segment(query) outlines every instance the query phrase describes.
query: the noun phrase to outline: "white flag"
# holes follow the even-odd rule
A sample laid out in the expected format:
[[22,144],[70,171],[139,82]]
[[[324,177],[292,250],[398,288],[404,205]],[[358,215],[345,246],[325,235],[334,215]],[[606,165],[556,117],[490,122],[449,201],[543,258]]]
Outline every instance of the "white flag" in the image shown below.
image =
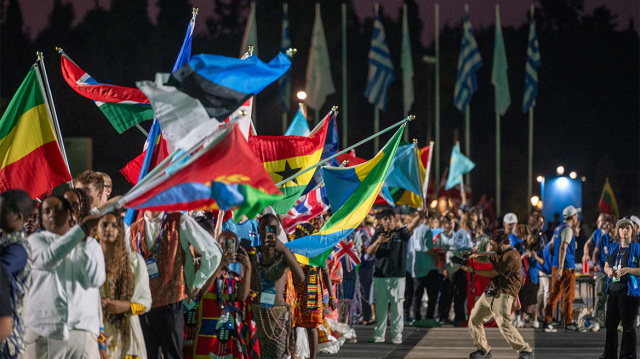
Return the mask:
[[331,74],[330,62],[326,40],[320,12],[320,4],[316,2],[316,11],[311,44],[306,73],[306,81],[305,92],[308,94],[305,102],[309,107],[319,111],[324,104],[328,95],[335,93],[335,89]]

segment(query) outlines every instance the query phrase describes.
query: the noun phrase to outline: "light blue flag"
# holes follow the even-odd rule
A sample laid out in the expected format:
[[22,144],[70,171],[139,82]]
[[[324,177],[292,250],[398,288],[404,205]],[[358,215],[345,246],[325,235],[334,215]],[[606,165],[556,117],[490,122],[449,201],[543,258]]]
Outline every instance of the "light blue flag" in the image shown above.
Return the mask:
[[477,91],[477,84],[476,73],[483,65],[476,41],[474,37],[469,18],[468,11],[465,11],[463,26],[463,34],[457,68],[457,74],[454,92],[454,106],[464,112],[471,99],[472,94]]
[[304,115],[302,108],[300,108],[297,112],[289,127],[284,135],[287,136],[302,136],[307,137],[310,133],[310,129],[307,121]]
[[541,60],[535,26],[535,20],[532,14],[530,21],[530,29],[528,43],[526,68],[525,87],[523,102],[523,113],[526,113],[531,107],[535,106],[535,102],[538,92],[538,79],[537,70],[541,65]]
[[369,103],[373,104],[383,111],[385,110],[387,102],[387,91],[389,86],[395,79],[393,64],[390,56],[390,52],[387,43],[384,28],[378,12],[374,21],[373,33],[371,43],[371,47],[369,53],[369,67],[367,85],[365,92],[365,96]]
[[453,147],[450,161],[449,172],[447,183],[445,189],[448,190],[458,184],[462,183],[462,175],[463,175],[471,171],[475,166],[473,162],[461,153],[458,143]]
[[511,103],[507,71],[508,66],[505,47],[498,8],[496,4],[496,15],[495,34],[492,75],[491,76],[491,81],[495,88],[495,110],[497,114],[501,116],[505,114]]
[[387,177],[385,181],[385,185],[391,187],[398,187],[409,191],[419,196],[422,196],[422,180],[419,165],[419,161],[416,150],[416,145],[414,144],[399,146],[396,152],[394,159],[391,164]]

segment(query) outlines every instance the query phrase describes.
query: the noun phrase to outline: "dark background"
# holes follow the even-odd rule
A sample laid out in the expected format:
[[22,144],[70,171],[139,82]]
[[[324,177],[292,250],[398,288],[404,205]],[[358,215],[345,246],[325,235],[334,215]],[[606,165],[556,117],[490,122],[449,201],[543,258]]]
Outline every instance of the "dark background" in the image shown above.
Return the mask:
[[[611,181],[622,215],[640,212],[640,139],[639,40],[633,18],[627,23],[618,23],[617,17],[604,5],[587,12],[583,0],[535,0],[537,32],[542,61],[539,71],[539,93],[535,110],[534,175],[552,176],[560,164],[586,178],[583,189],[583,204],[586,221],[596,220],[597,204],[606,176]],[[186,0],[153,0],[157,8],[151,21],[146,0],[111,0],[108,11],[97,5],[76,20],[73,3],[56,0],[45,28],[37,34],[25,33],[22,12],[39,10],[32,7],[21,9],[19,0],[0,0],[0,105],[3,111],[35,59],[35,50],[43,51],[62,133],[66,137],[89,137],[93,139],[94,169],[108,172],[114,180],[114,194],[124,193],[130,186],[117,171],[141,152],[145,137],[134,128],[119,136],[92,101],[78,95],[66,84],[59,69],[59,56],[53,48],[59,46],[97,81],[133,87],[136,80],[153,79],[155,72],[170,72],[180,49],[193,6]],[[522,219],[527,209],[527,163],[528,117],[521,111],[528,31],[527,12],[522,11],[522,25],[503,27],[509,65],[509,81],[512,103],[502,120],[502,160],[503,212],[513,211]],[[473,27],[484,65],[478,73],[479,88],[471,102],[472,159],[477,165],[472,172],[473,194],[476,201],[484,194],[491,198],[495,195],[495,132],[494,91],[490,81],[494,41],[494,27]],[[363,97],[367,74],[367,56],[371,39],[372,17],[360,18],[354,10],[353,1],[348,1],[348,95],[349,145],[372,134],[373,107]],[[249,0],[213,0],[215,12],[198,16],[192,54],[205,53],[238,56],[249,5]],[[425,25],[419,16],[423,1],[408,0],[414,69],[415,103],[411,112],[419,118],[409,126],[410,136],[417,138],[421,147],[434,138],[433,67],[422,62],[422,55],[434,55],[433,41],[425,47],[421,39]],[[464,115],[453,106],[452,101],[461,36],[462,8],[459,22],[443,24],[440,36],[441,78],[441,173],[448,164],[450,150],[456,135],[463,140]],[[289,5],[291,44],[299,50],[292,64],[292,96],[303,87],[314,14],[313,1],[292,1]],[[398,79],[390,86],[387,110],[381,114],[381,129],[402,119],[402,90],[400,60],[401,24],[397,6],[386,8],[381,0],[384,26]],[[321,114],[326,113],[333,105],[342,105],[340,0],[322,2],[323,22],[330,51],[336,94],[329,96]],[[259,57],[267,62],[279,52],[283,0],[260,0],[257,4]],[[257,129],[259,134],[281,135],[281,114],[276,85],[271,85],[257,96]],[[358,148],[357,156],[372,158],[372,142]],[[297,107],[292,97],[291,121]],[[382,136],[382,144],[392,133]],[[150,128],[150,120],[142,125]]]

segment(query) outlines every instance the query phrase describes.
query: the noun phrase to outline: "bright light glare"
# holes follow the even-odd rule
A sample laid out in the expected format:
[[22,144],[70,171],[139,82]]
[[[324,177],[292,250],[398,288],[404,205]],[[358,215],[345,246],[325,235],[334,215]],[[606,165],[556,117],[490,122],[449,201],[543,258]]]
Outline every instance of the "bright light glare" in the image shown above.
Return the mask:
[[578,174],[574,171],[572,171],[569,176],[570,176],[571,179],[576,179],[577,175]]
[[544,177],[542,176],[538,176],[537,179],[537,181],[541,183],[542,181],[543,183]]
[[299,91],[297,94],[297,98],[300,100],[305,100],[307,97],[307,95],[305,91]]
[[539,197],[537,196],[532,196],[531,199],[531,203],[533,207],[536,207],[540,201]]
[[557,174],[559,175],[563,175],[565,170],[563,166],[559,166],[558,168],[557,166]]
[[568,178],[566,177],[561,177],[557,179],[557,188],[561,190],[565,190],[569,188],[570,184],[570,182]]
[[438,202],[437,200],[433,200],[430,205],[431,208],[436,208],[437,204],[438,206]]

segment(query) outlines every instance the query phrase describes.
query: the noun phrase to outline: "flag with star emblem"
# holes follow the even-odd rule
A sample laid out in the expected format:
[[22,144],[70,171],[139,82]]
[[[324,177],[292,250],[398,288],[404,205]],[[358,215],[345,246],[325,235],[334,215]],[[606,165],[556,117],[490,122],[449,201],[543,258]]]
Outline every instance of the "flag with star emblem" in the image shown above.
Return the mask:
[[[266,170],[276,184],[310,167],[319,162],[322,154],[332,111],[315,127],[308,137],[294,136],[253,136],[249,138],[249,144],[254,152],[262,161]],[[279,188],[285,196],[282,200],[273,204],[273,209],[279,214],[286,214],[295,204],[313,177],[315,171],[311,170],[280,185]]]

